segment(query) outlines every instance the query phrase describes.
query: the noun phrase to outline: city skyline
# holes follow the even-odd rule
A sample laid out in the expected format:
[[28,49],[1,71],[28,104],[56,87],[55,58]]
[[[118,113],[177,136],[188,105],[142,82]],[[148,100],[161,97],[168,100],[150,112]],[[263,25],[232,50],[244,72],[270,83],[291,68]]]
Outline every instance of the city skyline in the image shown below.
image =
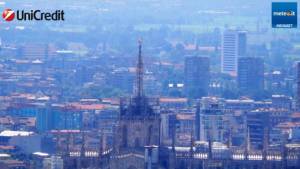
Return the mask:
[[[298,169],[300,165],[300,32],[297,26],[297,3],[274,3],[270,0],[263,1],[229,0],[209,1],[199,0],[127,0],[92,0],[88,1],[70,0],[13,1],[1,0],[0,6],[2,14],[0,30],[0,169]],[[27,12],[27,20],[21,20],[16,15],[22,11]],[[36,13],[44,19],[31,17]],[[64,19],[54,19],[60,13]]]

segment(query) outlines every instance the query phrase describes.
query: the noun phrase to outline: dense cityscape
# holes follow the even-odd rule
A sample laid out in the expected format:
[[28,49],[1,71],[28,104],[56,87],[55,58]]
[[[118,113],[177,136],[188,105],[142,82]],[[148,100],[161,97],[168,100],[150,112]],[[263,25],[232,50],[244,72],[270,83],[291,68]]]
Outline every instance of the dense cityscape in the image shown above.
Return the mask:
[[272,1],[244,0],[223,0],[207,2],[199,0],[127,0],[97,0],[83,1],[79,0],[53,1],[42,0],[37,2],[30,0],[19,1],[15,0],[10,1],[0,0],[0,9],[31,10],[33,9],[64,12],[64,21],[1,21],[0,30],[0,169],[300,169],[300,29],[275,29],[271,27],[270,14]]

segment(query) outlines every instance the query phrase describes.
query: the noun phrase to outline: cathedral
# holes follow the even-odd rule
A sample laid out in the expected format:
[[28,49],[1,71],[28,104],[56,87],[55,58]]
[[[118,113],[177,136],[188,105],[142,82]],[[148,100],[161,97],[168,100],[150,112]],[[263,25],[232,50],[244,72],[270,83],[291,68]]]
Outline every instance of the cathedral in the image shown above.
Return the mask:
[[[159,100],[155,98],[146,97],[143,88],[143,77],[144,70],[142,54],[142,44],[140,40],[138,59],[136,70],[136,82],[134,88],[134,93],[132,97],[128,98],[120,98],[120,104],[119,119],[117,124],[114,129],[113,147],[104,152],[101,145],[97,152],[89,152],[83,143],[79,153],[72,154],[68,151],[64,151],[64,169],[71,169],[81,168],[92,169],[209,169],[257,169],[262,168],[266,169],[270,168],[277,169],[296,169],[300,163],[299,158],[293,158],[299,156],[299,149],[295,149],[287,150],[287,148],[277,151],[262,151],[264,152],[249,151],[247,146],[240,149],[234,149],[229,146],[226,148],[222,148],[209,139],[208,142],[199,141],[195,141],[193,137],[193,131],[191,134],[190,146],[180,147],[175,146],[175,128],[172,129],[173,136],[171,145],[166,146],[161,139],[161,120],[160,115]],[[82,132],[82,142],[85,143],[85,132]]]
[[159,104],[158,99],[150,98],[146,97],[143,90],[143,60],[141,51],[142,47],[141,40],[139,43],[139,50],[138,61],[136,69],[136,79],[135,92],[133,97],[129,98],[122,98],[120,104],[120,118],[118,126],[116,127],[114,143],[114,149],[112,155],[112,159],[110,162],[110,168],[115,169],[131,169],[154,168],[158,168],[158,164],[160,140],[160,120],[159,109],[157,108]]
[[[113,149],[110,155],[110,159],[107,167],[110,169],[205,169],[209,168],[220,169],[235,169],[246,168],[244,169],[271,168],[277,169],[282,168],[293,168],[298,162],[290,167],[287,164],[290,159],[286,159],[290,155],[285,155],[285,160],[267,160],[268,158],[278,156],[278,152],[271,152],[263,154],[253,154],[252,156],[258,156],[262,155],[262,159],[257,161],[248,159],[251,157],[248,151],[243,149],[234,152],[231,148],[221,149],[210,140],[207,143],[207,145],[200,142],[196,142],[193,137],[193,131],[191,134],[190,146],[184,147],[175,147],[175,130],[173,133],[172,144],[168,146],[162,144],[161,137],[161,122],[159,108],[159,103],[158,99],[147,97],[145,96],[143,88],[143,76],[144,70],[142,54],[142,45],[140,40],[138,59],[136,70],[136,82],[133,96],[129,98],[123,98],[120,102],[120,118],[115,130],[114,143]],[[241,154],[246,155],[246,159],[235,159],[234,157]],[[295,153],[294,151],[289,153],[291,154]]]

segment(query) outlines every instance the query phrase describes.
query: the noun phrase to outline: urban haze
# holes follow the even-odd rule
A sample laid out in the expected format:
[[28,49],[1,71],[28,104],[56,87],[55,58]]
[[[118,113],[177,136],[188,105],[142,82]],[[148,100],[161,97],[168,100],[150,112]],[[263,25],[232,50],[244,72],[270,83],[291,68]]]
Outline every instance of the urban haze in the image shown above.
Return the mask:
[[[3,13],[0,23],[0,169],[300,169],[300,28],[284,29],[272,28],[272,3],[279,0],[85,0],[0,0],[0,13],[7,9],[14,11],[33,11],[38,10],[50,13],[57,12],[63,20],[36,20],[30,15],[31,19],[6,21]],[[284,2],[298,2],[299,9],[300,0]]]

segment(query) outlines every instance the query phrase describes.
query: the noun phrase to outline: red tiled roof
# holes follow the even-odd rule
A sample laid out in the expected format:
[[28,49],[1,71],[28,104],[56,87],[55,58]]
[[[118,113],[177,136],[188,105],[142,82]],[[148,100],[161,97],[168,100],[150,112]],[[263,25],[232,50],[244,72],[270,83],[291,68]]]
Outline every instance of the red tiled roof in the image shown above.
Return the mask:
[[293,113],[291,116],[291,118],[300,118],[300,112],[296,112],[298,113]]
[[163,103],[170,102],[174,103],[175,102],[187,102],[187,98],[160,98],[159,101]]
[[67,106],[70,106],[72,108],[80,110],[100,110],[105,108],[105,105],[103,104],[84,104],[76,103],[72,103]]

